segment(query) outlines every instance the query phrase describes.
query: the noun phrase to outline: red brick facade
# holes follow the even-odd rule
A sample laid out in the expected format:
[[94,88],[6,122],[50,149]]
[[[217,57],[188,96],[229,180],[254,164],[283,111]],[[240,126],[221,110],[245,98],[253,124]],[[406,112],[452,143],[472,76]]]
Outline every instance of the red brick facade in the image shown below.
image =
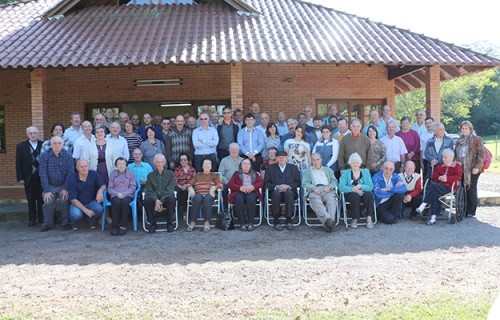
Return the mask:
[[[84,114],[86,103],[126,102],[180,100],[233,100],[236,106],[244,106],[247,112],[251,101],[257,101],[261,106],[261,111],[269,111],[273,120],[278,111],[285,111],[288,116],[296,115],[304,105],[315,106],[315,99],[386,99],[390,105],[394,105],[394,83],[387,80],[387,70],[384,66],[317,64],[226,64],[222,65],[199,65],[151,66],[111,68],[36,69],[32,71],[24,69],[0,69],[0,106],[5,107],[7,153],[0,153],[0,185],[10,185],[15,183],[15,145],[26,138],[25,128],[33,123],[42,128],[44,135],[48,138],[50,126],[55,122],[61,122],[69,126],[69,114],[76,111]],[[161,87],[134,87],[134,79],[183,78],[183,86]]]

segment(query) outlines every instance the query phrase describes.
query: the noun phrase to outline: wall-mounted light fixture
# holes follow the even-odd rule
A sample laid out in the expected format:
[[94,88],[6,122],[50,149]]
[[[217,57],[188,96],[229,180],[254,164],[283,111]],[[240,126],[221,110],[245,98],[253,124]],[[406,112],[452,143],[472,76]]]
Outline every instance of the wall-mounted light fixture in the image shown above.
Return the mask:
[[182,85],[182,79],[178,78],[172,78],[168,79],[148,79],[134,80],[134,85],[138,87],[162,86],[177,86]]
[[192,105],[191,103],[187,102],[162,102],[159,106],[164,108],[173,107],[191,107]]

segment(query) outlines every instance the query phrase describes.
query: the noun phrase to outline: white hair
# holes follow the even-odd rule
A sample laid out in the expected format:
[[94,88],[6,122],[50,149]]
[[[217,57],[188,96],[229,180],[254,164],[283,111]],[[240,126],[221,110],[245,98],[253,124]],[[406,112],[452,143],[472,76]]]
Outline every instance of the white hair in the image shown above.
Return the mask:
[[356,160],[357,160],[361,163],[362,163],[362,159],[360,155],[356,152],[354,153],[353,153],[349,156],[348,163],[349,165]]

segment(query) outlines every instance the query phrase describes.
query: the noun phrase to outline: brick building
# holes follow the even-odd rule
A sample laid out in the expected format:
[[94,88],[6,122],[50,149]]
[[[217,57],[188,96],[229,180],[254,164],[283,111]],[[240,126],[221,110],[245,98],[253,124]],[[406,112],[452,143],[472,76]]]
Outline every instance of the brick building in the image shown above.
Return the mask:
[[0,143],[0,185],[15,184],[15,145],[26,138],[24,129],[32,124],[37,126],[46,139],[49,135],[50,126],[57,121],[69,125],[69,112],[80,112],[88,119],[101,108],[108,107],[131,114],[148,112],[163,115],[175,115],[187,110],[194,115],[203,105],[221,109],[224,104],[249,110],[249,105],[256,100],[274,119],[278,111],[285,111],[289,116],[296,115],[304,105],[312,105],[314,114],[326,114],[329,104],[337,104],[342,115],[366,120],[370,109],[385,104],[394,105],[395,95],[418,88],[427,88],[427,113],[439,118],[439,81],[498,66],[500,61],[486,55],[414,33],[320,6],[296,0],[154,0],[155,5],[142,0],[94,0],[90,1],[50,0],[33,0],[0,6]]

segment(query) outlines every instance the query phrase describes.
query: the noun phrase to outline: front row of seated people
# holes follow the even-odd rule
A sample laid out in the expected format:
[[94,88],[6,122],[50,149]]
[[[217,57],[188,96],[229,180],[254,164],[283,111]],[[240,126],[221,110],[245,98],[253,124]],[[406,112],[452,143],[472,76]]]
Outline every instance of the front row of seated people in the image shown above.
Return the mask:
[[[295,165],[288,163],[287,151],[276,151],[277,162],[268,166],[263,179],[260,173],[254,170],[250,159],[242,159],[226,185],[231,190],[227,201],[234,204],[235,213],[242,231],[253,231],[257,200],[263,201],[262,189],[267,190],[271,205],[270,216],[274,217],[274,229],[280,232],[283,228],[280,222],[281,203],[284,203],[286,229],[293,230],[294,201],[299,197],[298,188],[302,187],[302,192],[328,233],[333,231],[337,209],[336,188],[342,193],[349,204],[351,228],[356,229],[360,218],[366,216],[366,228],[374,228],[374,213],[376,205],[378,220],[388,224],[396,224],[405,206],[411,208],[410,219],[415,220],[429,205],[431,213],[427,225],[434,225],[440,209],[439,197],[449,192],[462,177],[462,169],[459,163],[453,160],[454,154],[450,148],[442,151],[443,163],[435,165],[425,198],[421,199],[422,179],[415,171],[415,164],[411,161],[406,162],[404,173],[396,174],[394,162],[386,161],[372,179],[369,169],[362,168],[362,157],[356,153],[351,154],[348,160],[349,168],[342,172],[339,184],[331,169],[322,165],[321,153],[312,153],[312,166],[303,171],[302,184],[299,171]],[[46,231],[53,227],[56,198],[59,198],[64,229],[78,230],[85,215],[92,230],[103,213],[103,193],[107,186],[95,170],[89,170],[88,160],[77,160],[76,173],[72,169],[72,160],[68,152],[63,149],[63,143],[60,137],[53,137],[51,143],[52,152],[45,153],[40,160],[44,204],[44,224],[41,231]],[[200,210],[204,221],[203,232],[210,231],[211,214],[217,191],[223,188],[222,175],[212,172],[212,159],[204,159],[202,163],[203,171],[195,174],[189,165],[182,165],[174,172],[166,169],[166,160],[164,154],[158,154],[154,156],[154,170],[139,177],[145,195],[144,202],[147,218],[147,230],[151,233],[156,232],[156,220],[159,213],[166,211],[168,232],[174,231],[174,217],[176,205],[175,190],[188,193],[190,204],[187,231],[194,231]],[[135,150],[137,161],[127,166],[126,158],[118,158],[115,162],[116,169],[111,173],[107,187],[112,216],[111,235],[124,235],[127,229],[130,206],[136,187],[135,172],[141,172],[140,150]],[[188,162],[188,156],[183,154],[184,162]],[[182,184],[177,179],[184,177]]]

